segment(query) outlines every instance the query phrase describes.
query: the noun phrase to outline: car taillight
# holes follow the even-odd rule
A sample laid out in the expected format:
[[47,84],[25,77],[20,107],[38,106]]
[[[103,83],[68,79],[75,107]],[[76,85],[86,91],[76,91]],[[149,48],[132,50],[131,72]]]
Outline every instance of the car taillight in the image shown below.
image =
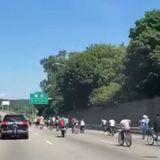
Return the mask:
[[9,121],[2,121],[1,124],[3,126],[7,126],[8,122]]
[[28,122],[26,121],[21,121],[21,124],[24,125],[28,125]]

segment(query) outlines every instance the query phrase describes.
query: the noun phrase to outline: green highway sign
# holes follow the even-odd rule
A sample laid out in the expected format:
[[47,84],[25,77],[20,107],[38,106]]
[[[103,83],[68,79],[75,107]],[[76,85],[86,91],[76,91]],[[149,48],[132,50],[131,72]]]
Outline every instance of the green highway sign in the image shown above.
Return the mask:
[[30,96],[30,100],[29,101],[31,105],[38,104],[36,105],[40,104],[39,105],[43,104],[41,105],[46,104],[48,104],[48,95],[46,93],[40,92],[34,92],[36,93],[31,93]]

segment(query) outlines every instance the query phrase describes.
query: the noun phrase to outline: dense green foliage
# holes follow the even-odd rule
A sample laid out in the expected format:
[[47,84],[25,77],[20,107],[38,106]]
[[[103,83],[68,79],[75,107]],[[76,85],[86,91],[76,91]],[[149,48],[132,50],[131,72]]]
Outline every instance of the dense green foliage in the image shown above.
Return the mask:
[[146,12],[144,17],[139,20],[135,22],[135,27],[130,30],[130,32],[129,36],[131,39],[128,47],[128,51],[126,67],[126,72],[125,72],[127,79],[126,87],[128,88],[128,93],[132,98],[139,97],[143,98],[144,97],[152,97],[158,95],[160,95],[160,89],[159,91],[160,83],[160,68],[159,64],[160,60],[160,10],[154,10],[150,12]]
[[[113,94],[118,92],[121,87],[123,79],[122,72],[124,68],[124,60],[126,56],[126,48],[123,44],[119,46],[115,46],[106,44],[96,44],[90,46],[84,51],[80,53],[66,53],[66,51],[61,51],[57,56],[51,56],[47,59],[43,59],[41,62],[47,74],[47,79],[41,82],[41,86],[44,92],[47,92],[52,99],[52,102],[50,106],[55,112],[60,111],[65,111],[74,109],[79,108],[85,108],[92,104],[93,105],[99,103],[102,98],[103,102],[112,99]],[[103,92],[101,95],[101,90],[103,87]],[[98,95],[98,99],[94,98]]]
[[91,45],[81,52],[74,52],[68,53],[64,50],[59,52],[56,56],[50,56],[41,60],[41,64],[46,72],[47,78],[40,83],[43,91],[49,94],[52,99],[49,106],[46,110],[46,112],[60,112],[77,109],[78,108],[86,108],[93,105],[105,104],[107,102],[111,102],[123,100],[132,100],[136,98],[151,97],[160,95],[160,20],[160,10],[154,10],[150,12],[146,12],[144,17],[135,22],[135,27],[131,29],[129,34],[130,40],[128,47],[123,44],[116,46],[109,44],[97,44]]
[[91,97],[91,100],[90,100],[92,104],[105,104],[107,102],[114,101],[114,96],[118,93],[121,88],[121,85],[117,83],[111,83],[107,86],[104,86],[97,88],[94,90],[93,91],[90,97]]

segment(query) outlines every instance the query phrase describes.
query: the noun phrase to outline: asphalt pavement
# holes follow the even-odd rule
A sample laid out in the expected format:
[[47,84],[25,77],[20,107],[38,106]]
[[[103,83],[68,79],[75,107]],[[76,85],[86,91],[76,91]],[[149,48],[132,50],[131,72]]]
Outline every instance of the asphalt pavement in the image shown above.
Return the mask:
[[46,128],[42,130],[37,128],[33,127],[30,130],[30,137],[28,140],[18,139],[0,140],[0,160],[59,160],[136,160],[155,159],[160,160],[160,149],[157,145],[149,146],[146,144],[146,140],[141,139],[140,135],[133,135],[133,143],[130,148],[123,146],[118,146],[117,135],[113,137],[109,136],[101,131],[94,131],[88,130],[83,134],[74,135],[68,132],[65,138],[62,138],[60,132],[57,132],[54,130],[51,131]]

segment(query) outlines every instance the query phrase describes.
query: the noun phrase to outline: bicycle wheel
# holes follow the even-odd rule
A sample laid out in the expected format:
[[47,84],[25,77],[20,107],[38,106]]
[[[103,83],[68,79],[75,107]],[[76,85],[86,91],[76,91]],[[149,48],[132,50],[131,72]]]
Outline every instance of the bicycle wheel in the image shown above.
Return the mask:
[[158,140],[156,141],[158,146],[160,146],[160,140]]
[[114,136],[115,132],[115,128],[111,127],[110,130],[110,135],[113,136]]
[[157,145],[160,146],[160,136],[158,134],[156,141]]
[[130,147],[132,143],[132,138],[131,133],[126,133],[126,137],[125,140],[127,147]]
[[148,135],[147,136],[147,141],[148,145],[153,145],[154,143],[154,137],[150,134]]
[[124,143],[124,139],[122,139],[121,132],[119,132],[118,137],[118,141],[120,145],[123,145]]
[[79,132],[79,128],[77,127],[75,127],[75,134],[78,134]]
[[114,136],[115,131],[113,130],[115,129],[112,129],[111,134],[111,136]]

